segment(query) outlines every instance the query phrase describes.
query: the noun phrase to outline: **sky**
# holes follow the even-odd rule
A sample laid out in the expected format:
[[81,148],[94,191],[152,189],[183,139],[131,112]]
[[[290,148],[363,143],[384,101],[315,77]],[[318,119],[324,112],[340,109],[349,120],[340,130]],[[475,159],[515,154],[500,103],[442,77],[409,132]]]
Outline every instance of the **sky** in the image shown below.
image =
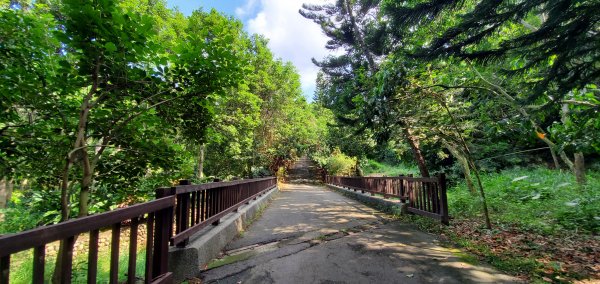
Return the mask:
[[192,11],[201,8],[206,11],[213,8],[228,15],[234,16],[242,21],[247,32],[254,34],[261,34],[269,39],[269,47],[275,56],[287,61],[291,61],[297,68],[301,76],[302,89],[305,97],[310,101],[314,95],[316,78],[318,69],[311,61],[311,57],[319,60],[325,57],[328,53],[324,46],[327,40],[326,36],[322,33],[318,25],[309,20],[302,17],[298,12],[303,3],[323,4],[327,0],[167,0],[169,7],[178,7],[185,15],[190,15]]

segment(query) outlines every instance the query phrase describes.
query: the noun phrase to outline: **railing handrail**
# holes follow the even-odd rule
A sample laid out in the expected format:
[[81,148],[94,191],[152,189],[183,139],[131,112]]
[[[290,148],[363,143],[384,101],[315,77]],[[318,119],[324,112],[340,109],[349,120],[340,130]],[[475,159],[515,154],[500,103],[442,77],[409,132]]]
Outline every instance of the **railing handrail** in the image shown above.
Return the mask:
[[0,237],[0,257],[33,248],[42,244],[46,244],[64,239],[94,230],[108,227],[116,223],[126,221],[139,216],[157,211],[174,206],[175,201],[172,196],[163,198],[110,211],[93,215],[82,217],[51,225],[44,226],[21,232],[7,235]]
[[379,177],[375,177],[367,176],[363,177],[355,176],[330,176],[328,175],[327,177],[343,178],[354,179],[367,179],[388,180],[405,180],[409,181],[430,182],[434,182],[438,181],[438,177],[421,177],[403,176],[399,176]]
[[445,174],[442,173],[435,177],[419,177],[405,176],[383,177],[370,177],[326,176],[325,182],[333,185],[345,187],[355,190],[361,190],[363,193],[368,192],[372,194],[383,194],[384,198],[391,196],[395,196],[400,198],[401,202],[409,201],[407,207],[407,211],[440,220],[444,224],[448,224],[449,220],[446,190],[447,192]]
[[[252,199],[276,186],[277,177],[266,177],[264,178],[248,179],[225,182],[218,182],[192,185],[182,180],[183,184],[169,188],[162,188],[157,191],[157,196],[162,196],[171,195],[176,196],[177,204],[175,212],[175,233],[171,238],[171,244],[183,247],[187,245],[189,238],[210,224],[218,224],[219,220],[225,215],[237,209],[242,205]],[[254,188],[253,185],[266,181],[270,181],[269,185],[263,188]],[[234,194],[225,190],[238,186],[238,193]],[[192,206],[192,204],[199,205],[206,205],[206,207]],[[208,202],[209,197],[212,199]],[[210,211],[209,204],[211,205]]]
[[225,182],[215,182],[198,184],[180,185],[174,186],[175,190],[175,194],[179,194],[188,193],[206,190],[216,188],[222,188],[242,184],[252,183],[270,179],[274,179],[277,177],[263,177],[265,178],[245,179],[237,180]]

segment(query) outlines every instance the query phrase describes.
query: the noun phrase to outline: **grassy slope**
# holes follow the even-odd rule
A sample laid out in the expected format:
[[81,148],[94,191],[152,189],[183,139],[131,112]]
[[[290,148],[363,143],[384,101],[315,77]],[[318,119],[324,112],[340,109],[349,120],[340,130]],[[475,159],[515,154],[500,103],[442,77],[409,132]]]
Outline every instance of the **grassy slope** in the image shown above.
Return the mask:
[[[588,185],[582,188],[575,183],[574,175],[567,171],[558,171],[541,168],[515,168],[497,173],[488,173],[481,176],[493,222],[500,225],[516,225],[522,228],[548,234],[563,230],[570,230],[587,233],[600,233],[600,172],[588,172]],[[460,181],[457,185],[449,189],[448,194],[450,215],[456,218],[478,218],[481,214],[480,205],[477,194],[471,194],[468,190],[464,181]],[[364,175],[397,176],[401,174],[417,174],[418,170],[414,166],[404,165],[389,165],[370,160],[363,168]]]
[[[549,234],[562,230],[571,230],[588,233],[599,233],[600,227],[600,173],[588,173],[588,185],[582,188],[577,185],[572,173],[539,168],[534,168],[506,170],[500,173],[484,174],[482,180],[493,221],[499,224],[509,224],[544,233]],[[448,195],[450,212],[452,216],[461,218],[478,217],[481,211],[479,203],[474,195],[468,192],[465,184],[462,182],[450,189]]]
[[597,235],[600,231],[600,172],[588,172],[588,184],[583,187],[577,185],[571,172],[551,170],[542,168],[516,168],[497,173],[483,174],[482,179],[494,228],[488,231],[483,228],[480,205],[476,196],[468,192],[464,181],[449,190],[448,194],[450,214],[454,219],[451,227],[443,229],[453,242],[478,255],[482,259],[505,271],[522,276],[529,281],[560,283],[571,282],[577,279],[600,279],[598,260],[600,241]]

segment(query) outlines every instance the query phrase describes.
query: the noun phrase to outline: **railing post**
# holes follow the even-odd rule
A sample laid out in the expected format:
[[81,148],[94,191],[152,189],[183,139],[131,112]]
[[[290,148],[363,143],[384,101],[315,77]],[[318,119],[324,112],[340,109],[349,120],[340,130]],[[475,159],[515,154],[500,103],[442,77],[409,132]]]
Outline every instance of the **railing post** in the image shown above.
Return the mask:
[[154,241],[152,267],[152,280],[168,272],[168,257],[169,243],[172,223],[171,221],[173,217],[173,207],[169,207],[156,212],[155,219],[156,224],[154,232]]
[[[166,187],[164,188],[158,188],[155,193],[155,195],[156,199],[158,199],[169,196],[175,195],[175,187]],[[173,232],[174,228],[173,223],[173,215],[170,220],[168,225],[169,227],[169,236],[173,236]],[[173,214],[175,208],[171,208],[174,210],[171,210],[171,214]]]
[[406,203],[407,200],[406,195],[404,184],[404,180],[405,181],[403,177],[404,177],[403,175],[399,175],[399,192],[401,203]]
[[[184,231],[189,228],[189,219],[190,197],[190,193],[185,193],[183,194],[177,195],[177,204],[176,216],[177,233]],[[187,239],[177,245],[177,247],[185,247],[188,243],[190,239]],[[190,185],[191,183],[187,180],[180,180],[179,185]]]
[[[218,214],[220,212],[221,208],[221,204],[220,204],[222,196],[221,197],[222,191],[220,190],[215,190],[213,191],[212,200],[212,206],[214,214]],[[220,218],[212,223],[213,226],[216,226],[220,224]],[[212,181],[217,182],[221,182],[220,178],[216,178]],[[256,200],[256,197],[253,199]]]
[[449,225],[449,218],[448,209],[447,196],[446,191],[447,193],[446,182],[446,177],[444,173],[442,173],[438,175],[438,181],[440,188],[440,194],[441,215],[441,222],[446,225]]
[[[156,212],[154,218],[155,222],[153,239],[154,241],[152,257],[152,280],[168,272],[168,255],[169,243],[173,227],[173,217],[174,207],[169,207]],[[174,186],[169,188],[160,188],[156,190],[156,199],[165,197],[175,195],[175,190]]]
[[8,284],[9,283],[10,275],[10,255],[8,255],[0,257],[0,283],[4,284]]

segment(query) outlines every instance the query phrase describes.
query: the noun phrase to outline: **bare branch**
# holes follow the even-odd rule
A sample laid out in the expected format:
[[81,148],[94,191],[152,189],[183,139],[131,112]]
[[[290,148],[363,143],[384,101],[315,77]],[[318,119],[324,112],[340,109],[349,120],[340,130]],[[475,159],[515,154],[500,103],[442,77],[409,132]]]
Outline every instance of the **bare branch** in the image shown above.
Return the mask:
[[586,106],[594,108],[600,108],[600,105],[585,101],[569,100],[562,100],[561,103],[576,105]]

